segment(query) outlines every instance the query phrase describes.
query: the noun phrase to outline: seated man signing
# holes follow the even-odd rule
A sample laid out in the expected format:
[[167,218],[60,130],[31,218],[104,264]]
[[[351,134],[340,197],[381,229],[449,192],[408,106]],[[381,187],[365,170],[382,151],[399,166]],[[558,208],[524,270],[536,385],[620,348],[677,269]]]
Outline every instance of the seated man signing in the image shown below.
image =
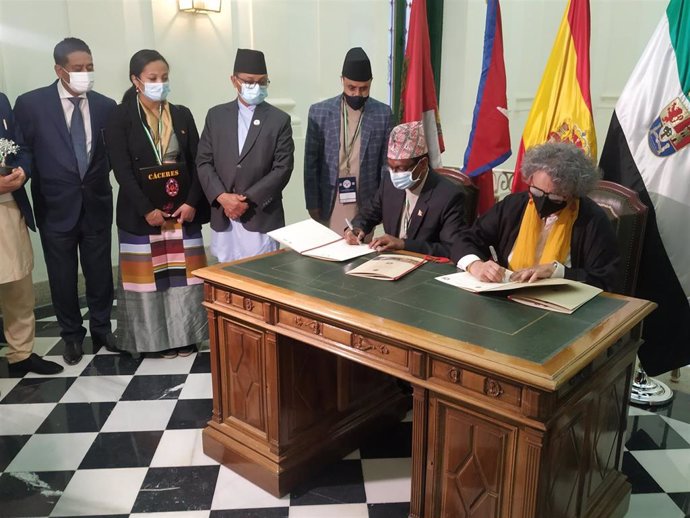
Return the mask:
[[509,278],[513,281],[532,281],[543,278],[556,277],[571,279],[599,287],[607,291],[615,291],[619,286],[621,271],[614,231],[603,209],[586,196],[596,185],[600,174],[591,159],[579,148],[568,143],[549,142],[529,149],[524,155],[521,172],[529,187],[529,191],[509,195],[477,220],[472,227],[464,231],[453,247],[451,256],[458,266],[479,280],[489,282],[502,282],[506,266],[515,272]]
[[352,222],[352,229],[346,229],[344,236],[348,243],[357,244],[379,224],[383,223],[385,234],[372,240],[370,247],[379,251],[404,250],[442,257],[450,257],[451,244],[457,240],[464,225],[464,194],[459,187],[430,169],[427,147],[422,122],[412,122],[396,126],[391,132],[388,143],[387,158],[390,174],[384,176],[374,197],[362,207]]

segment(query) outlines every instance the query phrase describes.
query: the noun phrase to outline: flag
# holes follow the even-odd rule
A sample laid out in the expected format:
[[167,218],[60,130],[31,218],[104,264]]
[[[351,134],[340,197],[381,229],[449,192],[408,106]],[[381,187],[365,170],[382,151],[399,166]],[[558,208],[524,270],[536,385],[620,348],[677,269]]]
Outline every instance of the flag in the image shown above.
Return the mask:
[[662,19],[632,73],[616,105],[602,153],[600,164],[606,179],[628,186],[639,193],[642,200],[650,209],[642,252],[636,296],[657,302],[658,307],[643,323],[644,342],[639,353],[642,365],[650,375],[656,375],[690,363],[690,252],[688,225],[690,219],[690,105],[690,0],[671,0]]
[[494,192],[492,168],[502,163],[510,157],[511,149],[506,91],[507,86],[503,52],[502,26],[499,0],[489,0],[487,6],[482,69],[474,111],[472,127],[465,153],[463,171],[471,177],[479,188],[478,216],[494,205]]
[[426,0],[413,0],[410,16],[407,45],[405,55],[402,74],[401,107],[401,123],[420,121],[423,122],[429,152],[430,164],[432,168],[441,167],[441,154],[445,149],[442,134],[438,106],[431,60],[429,32],[427,18]]
[[597,155],[596,139],[591,107],[589,46],[590,42],[590,17],[589,0],[569,0],[550,56],[539,88],[527,119],[517,157],[512,188],[513,192],[526,190],[527,186],[521,177],[520,168],[524,151],[536,145],[549,141],[565,141],[574,143],[595,160]]

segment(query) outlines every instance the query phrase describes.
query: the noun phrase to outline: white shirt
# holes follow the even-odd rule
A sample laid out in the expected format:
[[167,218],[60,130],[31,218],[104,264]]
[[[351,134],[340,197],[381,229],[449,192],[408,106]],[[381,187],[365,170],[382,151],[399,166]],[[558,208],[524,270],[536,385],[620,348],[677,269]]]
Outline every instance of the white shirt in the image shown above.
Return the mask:
[[405,189],[405,202],[403,205],[403,210],[401,218],[401,223],[398,237],[402,239],[407,239],[407,231],[415,208],[420,194],[429,175],[428,170],[422,181],[412,189]]
[[256,106],[252,105],[246,107],[238,98],[238,152],[241,154],[251,124]]
[[[63,110],[68,131],[71,129],[71,121],[74,108],[74,104],[68,99],[75,97],[65,89],[61,80],[58,80],[57,87]],[[85,93],[78,96],[83,99],[79,104],[83,118],[85,127],[86,142],[88,155],[91,156],[92,142],[92,135],[90,113],[88,99]]]

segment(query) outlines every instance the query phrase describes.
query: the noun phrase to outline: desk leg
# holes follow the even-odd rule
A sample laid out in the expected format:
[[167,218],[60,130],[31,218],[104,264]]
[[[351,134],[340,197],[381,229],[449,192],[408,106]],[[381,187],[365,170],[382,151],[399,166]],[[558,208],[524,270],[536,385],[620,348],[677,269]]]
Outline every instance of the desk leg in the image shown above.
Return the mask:
[[419,518],[423,515],[424,503],[424,499],[427,445],[428,399],[428,390],[418,386],[414,386],[413,399],[412,470],[410,511],[409,518]]

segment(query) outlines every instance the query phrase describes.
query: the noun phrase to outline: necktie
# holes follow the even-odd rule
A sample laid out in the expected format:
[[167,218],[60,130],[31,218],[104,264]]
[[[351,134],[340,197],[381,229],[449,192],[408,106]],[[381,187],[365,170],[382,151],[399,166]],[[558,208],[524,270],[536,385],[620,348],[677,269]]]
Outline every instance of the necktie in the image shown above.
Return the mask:
[[77,161],[78,169],[80,176],[83,179],[88,166],[88,158],[84,120],[80,108],[81,97],[72,97],[68,99],[73,103],[74,107],[71,118],[70,133],[72,144]]

